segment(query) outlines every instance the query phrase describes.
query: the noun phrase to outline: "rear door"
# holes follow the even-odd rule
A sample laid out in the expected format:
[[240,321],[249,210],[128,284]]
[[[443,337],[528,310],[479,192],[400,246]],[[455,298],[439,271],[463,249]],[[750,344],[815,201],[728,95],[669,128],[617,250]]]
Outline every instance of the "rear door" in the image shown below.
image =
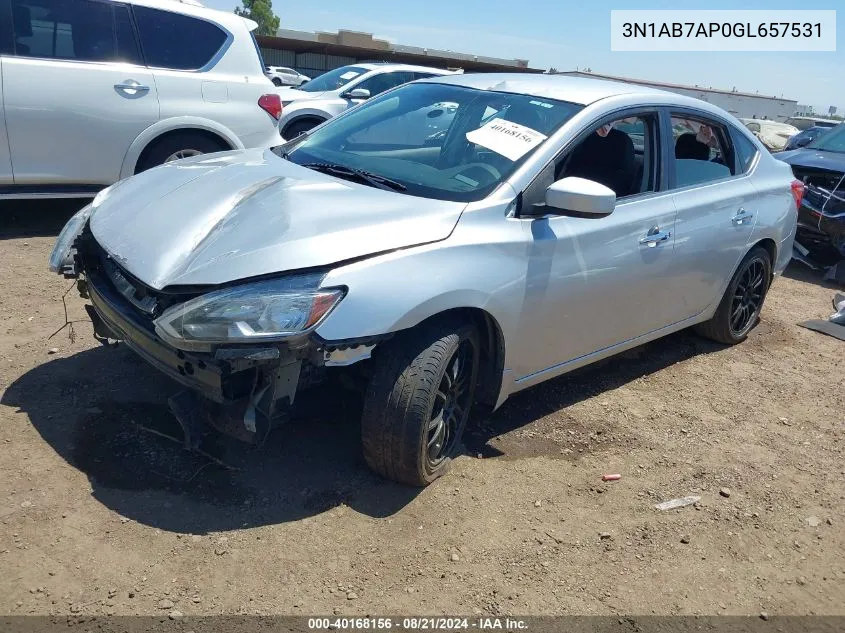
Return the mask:
[[159,112],[156,90],[151,72],[144,67],[128,7],[124,4],[103,0],[11,0],[13,39],[11,52],[3,57],[3,85],[8,139],[15,184],[77,184],[104,185],[117,181],[125,154],[133,140],[145,129],[157,121]]
[[728,124],[702,113],[690,110],[675,110],[664,114],[672,119],[671,136],[668,140],[675,147],[670,163],[670,186],[677,212],[675,247],[677,268],[674,280],[687,317],[696,316],[719,298],[728,280],[746,251],[757,219],[759,201],[757,193],[746,173],[744,162],[737,157]]

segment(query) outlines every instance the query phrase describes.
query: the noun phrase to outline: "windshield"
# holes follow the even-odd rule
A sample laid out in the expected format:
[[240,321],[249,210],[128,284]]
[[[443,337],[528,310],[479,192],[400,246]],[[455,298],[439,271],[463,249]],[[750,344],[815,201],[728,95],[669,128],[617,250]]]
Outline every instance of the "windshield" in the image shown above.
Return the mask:
[[299,89],[308,92],[322,92],[334,90],[344,86],[352,80],[368,71],[368,69],[354,66],[345,66],[327,72],[303,84]]
[[806,147],[820,150],[841,153],[845,153],[845,125],[841,124],[835,128],[825,132]]
[[583,106],[555,100],[519,94],[510,94],[435,83],[414,83],[405,85],[371,100],[287,146],[287,159],[301,165],[332,165],[365,172],[399,183],[405,193],[429,198],[465,202],[482,199],[514,171],[543,141],[580,110]]

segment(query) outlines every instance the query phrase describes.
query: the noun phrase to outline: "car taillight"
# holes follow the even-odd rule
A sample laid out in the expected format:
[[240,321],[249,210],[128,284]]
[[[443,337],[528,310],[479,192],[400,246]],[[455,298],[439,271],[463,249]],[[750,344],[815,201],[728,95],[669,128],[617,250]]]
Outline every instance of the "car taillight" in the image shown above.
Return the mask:
[[261,96],[258,101],[258,105],[275,119],[278,120],[281,116],[283,107],[280,96],[277,94],[266,94]]
[[805,186],[803,182],[799,180],[794,180],[791,184],[791,189],[797,208],[800,208],[805,190]]

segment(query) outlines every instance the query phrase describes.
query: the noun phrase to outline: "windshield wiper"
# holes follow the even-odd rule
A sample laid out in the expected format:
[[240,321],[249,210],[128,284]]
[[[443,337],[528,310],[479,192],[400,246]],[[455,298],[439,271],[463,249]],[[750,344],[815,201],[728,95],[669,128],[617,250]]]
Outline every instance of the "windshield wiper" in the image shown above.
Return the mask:
[[325,173],[348,179],[354,179],[377,188],[390,191],[404,191],[408,188],[401,183],[382,176],[365,171],[338,164],[326,163],[306,163],[301,166]]

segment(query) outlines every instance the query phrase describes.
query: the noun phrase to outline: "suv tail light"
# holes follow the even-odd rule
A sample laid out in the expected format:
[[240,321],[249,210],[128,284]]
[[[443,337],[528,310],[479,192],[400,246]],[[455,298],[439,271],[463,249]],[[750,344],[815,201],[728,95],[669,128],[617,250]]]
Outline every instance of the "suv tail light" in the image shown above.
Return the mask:
[[275,119],[278,120],[281,116],[283,107],[280,96],[277,94],[266,94],[261,96],[258,101],[258,105]]
[[800,209],[805,190],[805,186],[803,182],[799,180],[794,180],[791,184],[791,191],[796,204],[796,207]]

